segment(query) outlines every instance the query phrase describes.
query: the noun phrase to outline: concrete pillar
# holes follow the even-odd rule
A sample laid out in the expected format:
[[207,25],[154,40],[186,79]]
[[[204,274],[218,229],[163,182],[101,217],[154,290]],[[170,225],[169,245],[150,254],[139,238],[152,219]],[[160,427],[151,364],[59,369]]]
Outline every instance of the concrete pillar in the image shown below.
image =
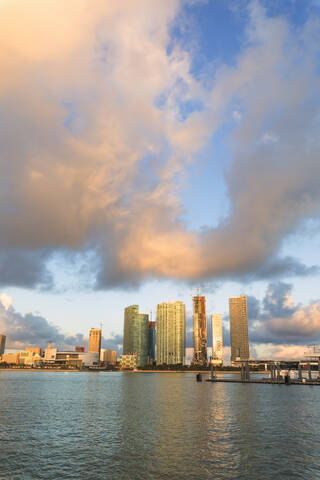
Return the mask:
[[249,381],[250,379],[250,375],[249,364],[247,360],[245,367],[246,375],[246,381]]

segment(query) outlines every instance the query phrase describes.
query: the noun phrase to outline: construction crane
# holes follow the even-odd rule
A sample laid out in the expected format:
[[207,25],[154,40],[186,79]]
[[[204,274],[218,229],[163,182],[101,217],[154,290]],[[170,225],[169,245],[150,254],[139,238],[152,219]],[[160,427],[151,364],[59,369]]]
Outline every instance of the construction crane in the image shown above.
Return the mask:
[[[203,285],[205,286],[201,286],[195,287],[191,289],[191,293],[192,297],[200,295],[203,290],[207,290],[213,288],[209,285]],[[206,293],[210,293],[208,292],[203,292]]]
[[212,289],[210,285],[202,285],[204,286],[199,286],[192,289],[193,307],[193,323],[194,341],[194,345],[193,364],[199,364],[205,366],[207,365],[207,337],[206,314],[206,302],[205,295],[201,295],[201,292]]

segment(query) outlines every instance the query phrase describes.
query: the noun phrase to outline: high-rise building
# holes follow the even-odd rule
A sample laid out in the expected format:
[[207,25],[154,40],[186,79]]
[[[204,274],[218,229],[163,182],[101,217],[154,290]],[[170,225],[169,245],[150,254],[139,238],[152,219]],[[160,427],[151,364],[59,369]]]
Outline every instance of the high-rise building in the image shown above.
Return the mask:
[[117,352],[114,350],[104,350],[103,353],[103,359],[102,357],[103,362],[107,365],[116,365],[117,361]]
[[157,349],[157,365],[165,364],[169,365],[182,364],[184,363],[186,338],[185,331],[185,307],[184,303],[180,301],[167,303],[165,302],[157,305],[157,337],[156,341]]
[[223,361],[223,344],[222,321],[222,314],[212,314],[211,318],[212,336],[212,363],[215,365],[222,365]]
[[149,327],[148,331],[149,339],[148,353],[149,363],[152,364],[156,359],[156,322],[154,321],[149,321]]
[[91,328],[90,330],[88,352],[97,353],[99,354],[99,358],[100,360],[101,345],[101,341],[102,333],[101,329]]
[[230,322],[231,355],[231,363],[233,364],[239,362],[247,361],[249,358],[249,347],[248,330],[247,307],[246,295],[242,295],[237,297],[231,297],[229,300]]
[[0,356],[4,354],[5,349],[6,337],[5,335],[0,335]]
[[206,301],[205,296],[199,295],[193,295],[193,312],[194,334],[194,349],[193,362],[194,364],[205,365],[207,364],[207,337],[206,314]]
[[124,311],[124,329],[123,352],[124,355],[133,354],[137,354],[137,367],[142,367],[148,364],[148,356],[149,334],[148,327],[149,319],[148,314],[139,313],[139,305],[131,305],[133,306],[126,307]]

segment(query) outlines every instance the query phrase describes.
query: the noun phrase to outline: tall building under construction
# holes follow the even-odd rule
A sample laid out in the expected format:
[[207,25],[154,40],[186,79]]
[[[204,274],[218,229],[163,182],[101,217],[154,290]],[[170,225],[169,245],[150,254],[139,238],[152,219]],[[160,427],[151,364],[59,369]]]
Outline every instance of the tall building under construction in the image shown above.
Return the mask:
[[237,297],[231,297],[229,300],[230,324],[231,355],[231,364],[237,364],[249,360],[249,345],[248,330],[247,307],[246,295],[242,295]]
[[170,365],[183,364],[185,355],[185,344],[186,340],[185,333],[185,307],[184,303],[180,301],[165,303],[157,304],[157,336],[156,340],[157,346],[157,365]]
[[193,313],[194,335],[194,349],[193,362],[194,364],[203,365],[207,365],[207,336],[206,313],[206,301],[205,296],[199,295],[193,295]]

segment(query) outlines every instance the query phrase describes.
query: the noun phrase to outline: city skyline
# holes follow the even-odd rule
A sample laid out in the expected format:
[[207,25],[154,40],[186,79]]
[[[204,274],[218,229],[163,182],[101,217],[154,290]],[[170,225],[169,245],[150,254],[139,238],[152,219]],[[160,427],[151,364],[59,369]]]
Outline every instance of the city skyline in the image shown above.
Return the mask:
[[[140,0],[99,2],[93,6],[88,0],[64,2],[24,2],[0,1],[1,51],[1,99],[0,272],[0,332],[7,337],[6,348],[20,349],[22,345],[44,345],[49,341],[68,347],[88,343],[88,330],[104,322],[103,348],[120,350],[122,342],[123,307],[138,302],[143,312],[149,312],[165,299],[177,298],[186,305],[187,345],[191,343],[192,306],[190,288],[210,284],[211,290],[206,297],[208,313],[221,312],[223,321],[225,356],[230,356],[228,321],[228,297],[246,294],[251,353],[256,357],[300,358],[306,345],[320,343],[319,253],[320,249],[319,216],[319,71],[318,38],[320,10],[319,1],[215,0]],[[209,343],[211,327],[207,316]]]

